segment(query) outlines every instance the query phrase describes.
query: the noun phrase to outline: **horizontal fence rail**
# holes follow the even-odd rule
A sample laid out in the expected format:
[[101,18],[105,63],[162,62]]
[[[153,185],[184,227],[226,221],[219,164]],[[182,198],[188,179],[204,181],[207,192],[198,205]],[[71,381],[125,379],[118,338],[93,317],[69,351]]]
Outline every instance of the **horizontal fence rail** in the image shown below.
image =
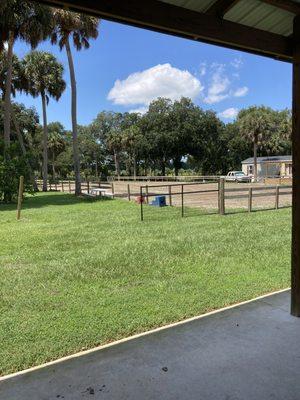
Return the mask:
[[112,176],[108,177],[108,181],[124,181],[149,182],[156,181],[177,182],[191,181],[196,182],[194,181],[208,180],[212,179],[219,180],[221,176],[205,176],[189,175],[185,176],[179,175],[181,176],[135,176],[137,177],[131,176]]
[[[114,183],[105,181],[95,180],[89,181],[81,181],[81,193],[84,194],[90,195],[93,189],[107,189],[114,198]],[[54,181],[47,181],[47,190],[52,191],[64,192],[69,193],[75,193],[75,180],[58,180]],[[43,184],[43,180],[36,180],[37,185],[39,190],[42,190]]]
[[[226,215],[227,201],[231,202],[230,208],[245,208],[250,212],[254,211],[253,205],[254,199],[266,198],[267,202],[258,209],[279,209],[280,201],[281,196],[292,196],[292,185],[269,185],[257,184],[257,185],[238,183],[239,187],[230,187],[223,178],[216,180],[212,179],[208,182],[202,184],[198,182],[177,184],[143,185],[139,186],[138,198],[140,205],[140,217],[143,222],[144,218],[144,206],[149,204],[150,199],[157,196],[165,196],[167,205],[174,206],[174,198],[177,198],[176,206],[181,208],[181,217],[185,216],[184,208],[187,206],[193,208],[189,195],[197,195],[197,200],[207,195],[207,202],[212,201],[217,201],[217,210],[220,215]],[[128,200],[132,199],[133,194],[128,183]],[[246,206],[241,206],[240,200],[247,200]],[[217,187],[213,188],[208,184],[215,183]],[[237,206],[235,206],[234,200],[237,200]],[[201,185],[198,189],[194,186]]]

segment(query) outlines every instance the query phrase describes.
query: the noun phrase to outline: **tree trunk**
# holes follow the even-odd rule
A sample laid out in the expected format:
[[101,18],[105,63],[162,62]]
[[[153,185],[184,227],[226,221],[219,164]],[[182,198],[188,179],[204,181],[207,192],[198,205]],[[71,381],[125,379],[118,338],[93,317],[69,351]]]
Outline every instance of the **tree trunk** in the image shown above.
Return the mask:
[[164,158],[161,162],[161,170],[162,176],[165,176],[166,170],[165,161]]
[[14,40],[14,36],[13,32],[9,32],[8,48],[7,53],[7,60],[8,66],[6,80],[5,84],[4,107],[4,153],[9,148],[10,144],[10,131],[11,109],[11,94],[12,72],[13,50]]
[[99,175],[98,172],[98,163],[96,157],[95,158],[95,176],[97,180]]
[[52,173],[53,179],[54,181],[56,177],[55,166],[55,154],[53,150],[52,159]]
[[28,168],[30,172],[30,177],[33,185],[34,191],[38,191],[38,188],[37,183],[35,179],[34,172],[30,162],[27,158],[27,153],[22,134],[21,133],[20,129],[19,124],[16,117],[12,106],[11,111],[11,113],[12,121],[14,125],[17,135],[17,136],[20,146],[22,153],[26,161]]
[[254,182],[257,182],[257,140],[255,139],[253,144],[254,160]]
[[115,168],[115,172],[118,178],[120,177],[120,167],[118,154],[116,150],[114,150],[114,156]]
[[42,169],[43,173],[42,172],[43,178],[43,192],[47,192],[48,171],[48,132],[47,117],[46,106],[47,108],[46,101],[46,96],[44,92],[42,92],[41,95],[42,99],[43,119],[43,165]]
[[75,177],[75,195],[81,195],[80,163],[77,128],[77,90],[76,85],[74,65],[71,51],[70,46],[69,39],[67,39],[66,44],[66,49],[68,60],[70,74],[71,88],[72,97],[71,104],[72,126],[73,150],[74,169]]
[[135,154],[133,157],[133,172],[134,180],[136,180],[137,172],[137,164]]

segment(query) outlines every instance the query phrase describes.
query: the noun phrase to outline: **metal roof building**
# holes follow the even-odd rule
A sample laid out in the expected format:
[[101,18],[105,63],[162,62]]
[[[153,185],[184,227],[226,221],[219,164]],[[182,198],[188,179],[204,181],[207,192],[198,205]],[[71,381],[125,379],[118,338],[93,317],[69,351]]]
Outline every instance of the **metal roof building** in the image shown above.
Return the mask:
[[[288,162],[292,162],[292,156],[288,156],[290,155],[286,156],[281,156],[257,157],[257,163],[275,163]],[[254,163],[254,159],[253,156],[242,161],[242,164],[252,164]]]

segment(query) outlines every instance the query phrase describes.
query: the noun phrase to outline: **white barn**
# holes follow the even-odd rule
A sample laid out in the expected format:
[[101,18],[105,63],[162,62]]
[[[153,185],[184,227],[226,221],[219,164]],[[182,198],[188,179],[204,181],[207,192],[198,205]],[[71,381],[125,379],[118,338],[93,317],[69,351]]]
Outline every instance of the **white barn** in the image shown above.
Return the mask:
[[[257,171],[258,177],[292,177],[292,156],[288,155],[289,156],[279,156],[261,157],[257,157]],[[252,157],[242,161],[242,171],[247,175],[254,175],[254,158]]]

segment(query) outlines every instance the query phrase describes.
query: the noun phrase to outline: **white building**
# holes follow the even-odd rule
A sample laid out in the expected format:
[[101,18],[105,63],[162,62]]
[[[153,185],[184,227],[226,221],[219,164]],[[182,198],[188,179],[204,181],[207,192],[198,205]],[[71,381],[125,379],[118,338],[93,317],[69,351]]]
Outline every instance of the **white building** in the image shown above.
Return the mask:
[[[257,173],[258,177],[292,177],[292,156],[273,156],[269,157],[257,157]],[[245,174],[250,175],[254,175],[254,158],[252,157],[242,161],[242,170]]]

